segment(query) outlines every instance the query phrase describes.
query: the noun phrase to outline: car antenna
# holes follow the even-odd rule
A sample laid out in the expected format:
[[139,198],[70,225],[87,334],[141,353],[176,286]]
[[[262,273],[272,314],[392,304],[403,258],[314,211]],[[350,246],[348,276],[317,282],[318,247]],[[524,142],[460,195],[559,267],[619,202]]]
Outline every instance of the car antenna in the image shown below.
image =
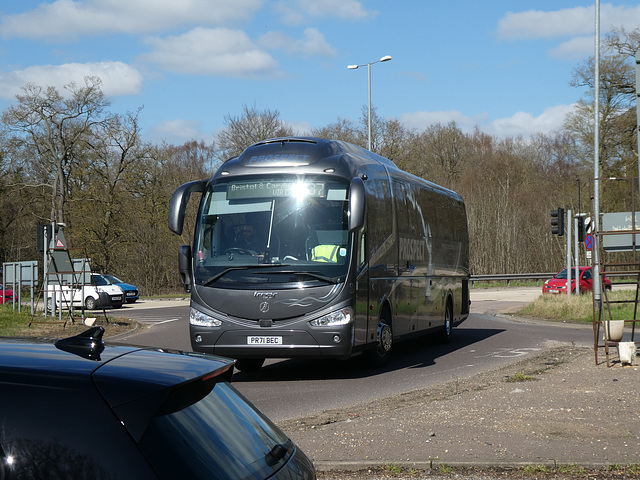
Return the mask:
[[84,357],[91,360],[100,360],[100,355],[104,350],[104,343],[102,339],[105,331],[103,327],[97,326],[89,329],[84,332],[74,336],[58,340],[55,345],[58,349]]

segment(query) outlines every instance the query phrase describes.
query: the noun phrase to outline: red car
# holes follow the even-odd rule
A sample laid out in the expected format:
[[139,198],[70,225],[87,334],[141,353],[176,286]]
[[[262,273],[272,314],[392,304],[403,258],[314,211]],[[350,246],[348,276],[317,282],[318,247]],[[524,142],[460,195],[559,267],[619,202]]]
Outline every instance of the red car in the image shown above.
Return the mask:
[[0,304],[2,304],[6,302],[11,302],[13,298],[14,292],[10,289],[6,288],[8,289],[3,290],[3,286],[4,285],[0,284]]
[[[571,291],[575,293],[575,281],[578,268],[580,277],[579,285],[580,293],[591,292],[593,287],[592,282],[592,267],[572,267]],[[542,294],[551,293],[555,294],[562,293],[567,294],[567,269],[565,268],[552,278],[546,281],[542,288]],[[605,289],[611,290],[611,281],[604,275],[603,283]]]

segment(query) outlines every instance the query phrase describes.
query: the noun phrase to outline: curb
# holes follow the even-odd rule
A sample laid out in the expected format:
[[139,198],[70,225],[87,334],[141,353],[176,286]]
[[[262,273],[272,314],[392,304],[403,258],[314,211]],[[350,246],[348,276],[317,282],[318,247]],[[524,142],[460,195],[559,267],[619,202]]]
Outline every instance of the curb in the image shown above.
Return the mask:
[[580,467],[596,469],[609,468],[613,466],[620,466],[620,463],[612,462],[590,462],[584,463],[558,462],[554,460],[542,460],[538,462],[470,462],[443,461],[439,459],[432,459],[427,461],[373,461],[369,462],[361,461],[312,461],[315,467],[317,472],[333,472],[346,471],[353,472],[392,466],[408,469],[427,470],[437,469],[441,467],[509,468],[539,467],[541,466],[553,468],[557,468],[565,466]]

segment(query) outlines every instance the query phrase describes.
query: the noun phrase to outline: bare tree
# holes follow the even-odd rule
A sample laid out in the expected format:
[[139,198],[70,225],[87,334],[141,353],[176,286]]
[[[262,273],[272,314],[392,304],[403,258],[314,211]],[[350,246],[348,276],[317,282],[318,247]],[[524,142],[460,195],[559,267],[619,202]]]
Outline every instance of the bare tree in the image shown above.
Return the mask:
[[329,139],[345,141],[350,143],[357,144],[359,133],[351,121],[343,118],[339,118],[336,122],[332,123],[325,127],[313,129],[311,132],[312,136]]
[[[635,113],[632,109],[635,105],[635,87],[634,56],[640,45],[640,28],[628,34],[623,29],[614,29],[603,44],[604,53],[600,62],[600,98],[598,99],[600,108],[600,153],[601,170],[604,176],[631,176],[635,167]],[[575,109],[566,119],[564,129],[576,139],[574,154],[585,163],[590,163],[593,158],[593,140],[594,130],[593,126],[594,104],[594,57],[589,57],[574,70],[571,85],[580,88],[587,88],[584,97],[579,100]]]
[[105,99],[101,90],[101,80],[97,77],[85,77],[84,86],[79,86],[72,82],[65,87],[69,95],[65,97],[52,86],[46,88],[28,83],[23,89],[23,94],[17,95],[18,105],[10,107],[2,116],[3,123],[13,136],[12,140],[18,145],[32,150],[37,157],[33,160],[40,163],[45,171],[51,172],[51,177],[45,180],[51,188],[51,221],[64,222],[68,190],[68,178],[90,139],[93,128],[104,123],[103,112],[109,102]]
[[268,110],[258,111],[255,105],[251,107],[243,104],[243,112],[240,116],[224,115],[224,121],[226,126],[217,136],[217,145],[219,149],[219,158],[223,161],[227,159],[240,154],[248,146],[259,141],[275,137],[283,137],[293,135],[293,129],[280,120],[280,115],[278,110]]
[[138,222],[136,211],[128,208],[138,190],[139,179],[147,175],[150,147],[141,142],[139,133],[138,114],[114,115],[94,130],[91,144],[84,157],[79,163],[74,175],[69,181],[72,194],[67,214],[73,221],[74,226],[71,238],[76,244],[83,245],[92,253],[93,266],[108,271],[114,271],[116,263],[125,264],[126,251],[131,243],[131,227]]

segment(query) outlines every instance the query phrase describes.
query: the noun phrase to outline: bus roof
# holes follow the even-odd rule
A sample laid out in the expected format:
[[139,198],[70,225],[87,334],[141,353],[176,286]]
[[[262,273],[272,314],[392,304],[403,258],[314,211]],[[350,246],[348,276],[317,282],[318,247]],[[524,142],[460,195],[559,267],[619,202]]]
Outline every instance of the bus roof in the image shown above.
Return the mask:
[[393,168],[397,168],[393,162],[381,156],[371,152],[363,148],[344,141],[326,139],[314,137],[283,137],[264,140],[247,147],[238,157],[231,158],[224,163],[222,167],[241,166],[251,168],[268,167],[298,167],[315,164],[327,160],[335,162],[336,158],[346,154],[353,163],[364,164],[373,162],[384,164]]
[[230,174],[239,175],[251,175],[268,171],[272,173],[291,173],[295,171],[302,173],[326,173],[330,169],[332,173],[348,178],[368,165],[383,165],[391,176],[399,175],[412,178],[414,182],[421,184],[426,187],[438,190],[444,194],[462,199],[457,193],[400,169],[395,163],[388,159],[363,148],[345,141],[324,139],[316,137],[280,137],[260,141],[246,148],[239,156],[231,158],[224,162],[215,174],[212,180],[221,176]]

